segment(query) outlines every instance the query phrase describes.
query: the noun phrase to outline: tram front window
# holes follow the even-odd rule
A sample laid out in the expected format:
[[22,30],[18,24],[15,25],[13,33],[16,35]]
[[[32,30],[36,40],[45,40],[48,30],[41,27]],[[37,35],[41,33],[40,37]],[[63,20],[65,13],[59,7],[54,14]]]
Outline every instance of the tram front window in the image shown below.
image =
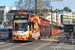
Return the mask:
[[15,23],[15,27],[14,30],[21,31],[27,31],[27,23]]

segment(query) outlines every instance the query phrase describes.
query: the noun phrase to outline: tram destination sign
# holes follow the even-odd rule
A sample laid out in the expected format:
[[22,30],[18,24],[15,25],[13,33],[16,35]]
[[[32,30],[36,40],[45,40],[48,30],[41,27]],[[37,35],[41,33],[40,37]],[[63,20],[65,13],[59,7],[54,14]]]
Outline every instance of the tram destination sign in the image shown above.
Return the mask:
[[27,15],[16,15],[15,18],[27,18]]

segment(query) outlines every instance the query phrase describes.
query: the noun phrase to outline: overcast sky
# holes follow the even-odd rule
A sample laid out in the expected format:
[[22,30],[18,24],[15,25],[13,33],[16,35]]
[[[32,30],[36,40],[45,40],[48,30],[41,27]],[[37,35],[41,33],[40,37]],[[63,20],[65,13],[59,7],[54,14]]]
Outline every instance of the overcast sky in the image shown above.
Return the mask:
[[[51,6],[53,6],[53,9],[59,8],[57,9],[63,9],[64,7],[68,7],[72,9],[73,9],[74,13],[75,11],[75,0],[64,0],[62,1],[64,2],[60,1],[51,2]],[[14,3],[14,1],[19,1],[17,0],[0,0],[0,6],[5,6],[3,5],[8,6],[15,6]]]

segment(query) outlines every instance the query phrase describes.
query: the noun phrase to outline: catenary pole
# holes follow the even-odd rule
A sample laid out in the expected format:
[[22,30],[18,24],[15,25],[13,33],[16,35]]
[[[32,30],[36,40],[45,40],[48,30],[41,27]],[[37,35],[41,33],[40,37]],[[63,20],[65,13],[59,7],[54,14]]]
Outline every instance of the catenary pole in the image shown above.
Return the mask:
[[49,39],[52,34],[52,5],[51,8],[51,21],[49,23],[49,35],[48,37]]
[[35,0],[35,13],[37,16],[37,0]]

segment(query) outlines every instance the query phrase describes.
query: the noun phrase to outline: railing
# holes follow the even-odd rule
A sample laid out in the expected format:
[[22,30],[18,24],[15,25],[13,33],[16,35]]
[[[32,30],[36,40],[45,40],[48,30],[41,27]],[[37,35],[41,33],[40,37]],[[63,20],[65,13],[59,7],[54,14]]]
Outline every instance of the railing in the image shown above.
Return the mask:
[[0,33],[0,39],[4,39],[4,40],[13,38],[10,36],[12,35],[7,32],[4,33]]

